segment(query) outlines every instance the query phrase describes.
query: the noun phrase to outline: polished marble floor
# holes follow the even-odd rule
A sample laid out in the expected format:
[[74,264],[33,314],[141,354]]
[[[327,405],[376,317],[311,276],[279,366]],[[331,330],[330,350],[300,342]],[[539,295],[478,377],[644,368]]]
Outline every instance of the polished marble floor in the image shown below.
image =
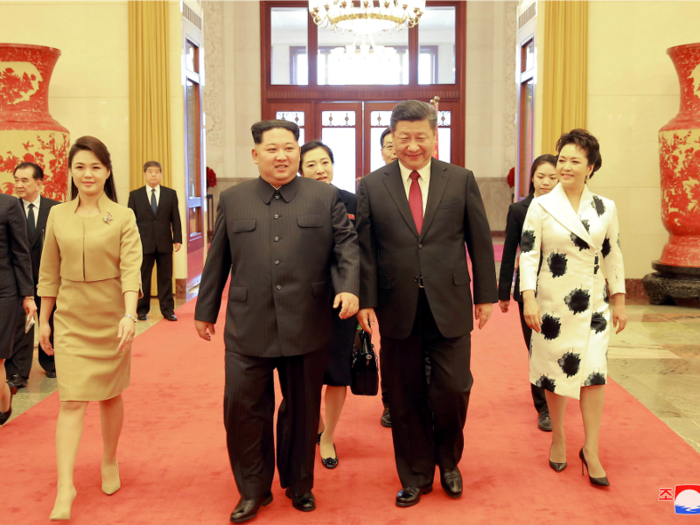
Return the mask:
[[[690,303],[685,306],[653,306],[643,299],[628,298],[628,327],[621,334],[612,336],[609,348],[609,375],[700,453],[700,303]],[[20,389],[13,402],[13,419],[55,391],[57,387],[56,380],[47,378],[36,360],[35,351],[35,361],[27,388]],[[158,308],[157,299],[153,299],[148,321],[137,323],[137,334],[142,333],[162,319]],[[183,304],[185,299],[176,299],[176,306]]]

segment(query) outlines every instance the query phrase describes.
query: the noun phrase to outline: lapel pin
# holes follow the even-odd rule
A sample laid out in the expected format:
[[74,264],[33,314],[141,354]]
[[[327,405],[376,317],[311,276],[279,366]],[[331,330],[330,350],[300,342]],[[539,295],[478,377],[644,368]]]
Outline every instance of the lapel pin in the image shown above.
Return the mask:
[[111,225],[114,219],[110,211],[108,210],[107,209],[107,214],[103,219],[103,220],[107,225]]

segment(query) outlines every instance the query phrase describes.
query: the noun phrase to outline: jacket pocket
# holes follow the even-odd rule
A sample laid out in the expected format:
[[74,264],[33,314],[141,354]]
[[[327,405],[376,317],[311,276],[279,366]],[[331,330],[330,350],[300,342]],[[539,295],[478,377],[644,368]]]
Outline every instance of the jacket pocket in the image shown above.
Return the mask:
[[378,287],[381,289],[390,289],[391,287],[392,282],[391,278],[382,275],[378,275]]
[[461,206],[463,205],[462,201],[458,200],[453,200],[448,202],[440,203],[438,207],[439,209],[446,208],[450,208],[454,207]]
[[323,218],[319,215],[306,215],[297,217],[297,222],[300,227],[307,228],[315,228],[323,226]]
[[453,273],[453,281],[456,286],[462,285],[466,285],[470,283],[470,276],[468,270],[464,270]]
[[230,287],[229,292],[229,301],[238,302],[246,302],[247,298],[247,287]]
[[255,230],[256,226],[256,219],[250,219],[246,220],[234,220],[231,228],[232,232],[247,232]]
[[321,282],[311,283],[312,293],[313,297],[320,298],[328,295],[329,289],[329,285],[328,281]]

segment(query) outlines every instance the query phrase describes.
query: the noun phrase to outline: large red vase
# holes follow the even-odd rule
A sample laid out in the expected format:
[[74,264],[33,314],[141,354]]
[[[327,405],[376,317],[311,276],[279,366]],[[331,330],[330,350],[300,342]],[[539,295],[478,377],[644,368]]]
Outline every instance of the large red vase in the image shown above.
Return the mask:
[[43,196],[65,202],[68,189],[68,172],[67,159],[69,144],[69,131],[50,116],[48,104],[50,81],[54,67],[61,54],[59,49],[42,46],[0,43],[0,191],[13,194],[14,188],[13,171],[16,165],[24,161],[34,162],[42,167],[45,174]]
[[670,235],[657,264],[664,266],[694,268],[700,268],[700,43],[671,47],[667,51],[677,71],[681,88],[681,104],[679,113],[659,131],[659,146],[661,179],[662,221]]

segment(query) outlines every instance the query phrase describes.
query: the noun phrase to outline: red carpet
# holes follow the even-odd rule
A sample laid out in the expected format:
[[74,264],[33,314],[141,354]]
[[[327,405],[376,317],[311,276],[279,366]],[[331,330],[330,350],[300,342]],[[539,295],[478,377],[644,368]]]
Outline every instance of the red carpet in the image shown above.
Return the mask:
[[[515,309],[508,315],[496,313],[485,330],[473,336],[473,366],[475,382],[466,430],[466,451],[460,466],[465,479],[465,495],[459,500],[449,499],[439,486],[416,507],[403,510],[394,506],[394,497],[400,486],[394,469],[390,430],[380,427],[381,399],[349,397],[336,437],[340,466],[330,472],[317,463],[315,492],[319,509],[306,515],[293,509],[275,479],[274,502],[251,523],[367,525],[374,524],[561,523],[655,524],[676,522],[672,502],[658,502],[659,489],[700,482],[700,455],[616,383],[608,385],[600,452],[613,487],[595,490],[580,473],[577,453],[584,439],[577,403],[570,402],[567,420],[569,468],[557,475],[546,464],[550,436],[537,430],[527,380],[527,358]],[[223,369],[224,354],[220,332],[209,345],[197,338],[193,325],[193,300],[178,310],[179,323],[161,322],[136,339],[131,386],[125,394],[127,415],[119,455],[123,489],[110,498],[100,492],[101,439],[97,404],[89,407],[75,474],[78,495],[73,507],[73,524],[226,524],[238,497],[228,462],[222,418]],[[59,398],[55,394],[0,429],[0,480],[3,524],[35,524],[47,522],[55,496],[54,430]]]

